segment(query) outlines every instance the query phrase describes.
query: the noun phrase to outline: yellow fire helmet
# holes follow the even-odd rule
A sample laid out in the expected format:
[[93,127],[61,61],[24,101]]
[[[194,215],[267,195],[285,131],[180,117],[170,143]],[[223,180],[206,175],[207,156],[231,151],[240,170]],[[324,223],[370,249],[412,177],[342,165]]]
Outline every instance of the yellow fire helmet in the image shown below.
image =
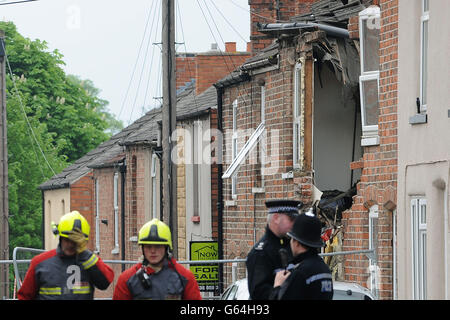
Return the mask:
[[163,222],[155,218],[148,222],[143,225],[139,232],[138,244],[142,245],[147,244],[151,244],[168,245],[171,251],[172,249],[172,245],[171,232],[169,227]]
[[56,236],[58,234],[62,237],[68,238],[70,232],[77,228],[81,230],[87,240],[89,239],[90,227],[88,221],[77,211],[72,211],[62,216],[58,224],[53,230],[53,232]]

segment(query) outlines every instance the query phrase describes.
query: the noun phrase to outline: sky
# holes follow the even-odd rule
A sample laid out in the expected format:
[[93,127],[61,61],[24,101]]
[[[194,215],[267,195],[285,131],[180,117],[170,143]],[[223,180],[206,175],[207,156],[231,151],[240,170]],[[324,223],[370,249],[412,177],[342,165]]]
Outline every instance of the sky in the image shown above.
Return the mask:
[[[63,60],[66,65],[62,67],[67,73],[91,80],[100,91],[99,97],[109,102],[108,110],[123,122],[125,126],[138,118],[151,108],[159,105],[161,95],[161,45],[161,0],[132,0],[128,1],[110,0],[40,0],[14,4],[2,5],[6,3],[17,2],[23,0],[0,0],[0,21],[13,21],[21,35],[32,40],[37,39],[46,41],[50,51],[56,49],[64,56]],[[238,51],[246,51],[246,44],[249,40],[250,26],[248,0],[175,0],[176,14],[176,52],[205,52],[211,50],[211,43],[217,43],[220,50],[225,51],[225,42],[236,42]]]

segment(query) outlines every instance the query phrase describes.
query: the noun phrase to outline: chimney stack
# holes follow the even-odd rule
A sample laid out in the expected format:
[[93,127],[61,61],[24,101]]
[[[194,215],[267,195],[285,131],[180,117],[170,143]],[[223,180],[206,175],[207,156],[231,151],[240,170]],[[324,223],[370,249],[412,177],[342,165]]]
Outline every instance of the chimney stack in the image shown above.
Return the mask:
[[236,42],[225,42],[225,48],[227,53],[232,53],[236,52]]

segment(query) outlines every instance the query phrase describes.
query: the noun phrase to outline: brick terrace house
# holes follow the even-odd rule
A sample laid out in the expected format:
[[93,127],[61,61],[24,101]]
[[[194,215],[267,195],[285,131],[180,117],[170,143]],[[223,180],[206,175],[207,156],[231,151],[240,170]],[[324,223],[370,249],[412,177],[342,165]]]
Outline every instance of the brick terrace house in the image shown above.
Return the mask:
[[[140,228],[144,223],[154,217],[161,218],[162,208],[160,183],[161,129],[161,109],[156,109],[151,111],[52,178],[38,187],[43,191],[45,249],[56,248],[57,240],[52,235],[50,222],[57,222],[64,213],[74,210],[80,211],[88,220],[91,226],[89,248],[100,254],[104,260],[139,260],[141,253],[137,241],[137,235]],[[227,53],[217,50],[201,54],[189,54],[190,63],[188,68],[183,69],[183,61],[187,55],[177,55],[177,62],[180,66],[178,87],[177,116],[177,125],[179,137],[179,153],[191,157],[177,167],[178,191],[179,259],[184,260],[188,258],[188,244],[197,238],[210,240],[217,239],[217,164],[201,162],[197,157],[211,142],[212,129],[217,129],[216,92],[213,87],[207,88],[207,80],[211,84],[231,71],[231,66],[240,64],[249,57],[249,53],[236,51],[235,43],[226,43]],[[112,297],[113,285],[105,292],[98,292],[97,297]],[[122,269],[119,265],[115,265],[116,280]],[[229,68],[222,67],[225,59]],[[211,73],[215,76],[204,81]]]
[[[225,139],[223,146],[223,198],[224,258],[244,258],[265,230],[267,211],[264,204],[267,199],[282,198],[298,199],[309,205],[316,199],[320,199],[320,192],[339,190],[339,195],[355,190],[354,186],[360,179],[360,173],[351,169],[350,164],[363,156],[361,142],[362,128],[359,93],[359,81],[360,71],[358,45],[350,37],[347,28],[349,18],[368,7],[369,1],[357,1],[347,5],[340,1],[293,1],[284,3],[281,11],[275,12],[276,2],[250,1],[251,10],[258,10],[258,16],[252,16],[252,48],[264,47],[255,56],[245,62],[237,71],[215,84],[222,99],[222,114]],[[240,267],[241,277],[245,274],[244,265]],[[261,16],[268,17],[268,21],[260,20]]]
[[[326,203],[326,194],[342,195],[352,200],[332,216],[325,206],[318,212],[334,230],[334,241],[326,250],[343,251],[373,249],[376,254],[368,256],[357,254],[330,261],[335,279],[357,282],[370,288],[380,299],[393,298],[396,293],[394,277],[396,264],[395,239],[397,196],[397,127],[398,1],[354,1],[324,0],[310,4],[308,12],[267,23],[257,23],[258,36],[252,31],[252,39],[260,44],[265,40],[264,49],[240,67],[240,72],[226,78],[216,84],[223,97],[223,128],[231,132],[224,144],[224,205],[223,220],[225,237],[224,246],[224,258],[244,257],[263,232],[266,224],[265,200],[276,198],[294,198],[309,204],[320,198],[319,206]],[[261,2],[251,1],[251,6]],[[266,5],[269,11],[274,6]]]

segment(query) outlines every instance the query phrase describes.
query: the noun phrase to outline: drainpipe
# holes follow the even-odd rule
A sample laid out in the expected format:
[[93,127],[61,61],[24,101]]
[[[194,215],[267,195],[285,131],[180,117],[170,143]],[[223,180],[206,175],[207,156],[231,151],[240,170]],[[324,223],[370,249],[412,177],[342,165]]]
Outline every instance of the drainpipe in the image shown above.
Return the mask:
[[42,200],[42,223],[41,227],[42,237],[42,249],[45,249],[45,222],[46,224],[45,217],[45,201],[44,190],[41,190]]
[[[222,260],[224,255],[223,252],[223,182],[222,178],[223,172],[223,157],[222,153],[223,149],[223,139],[219,148],[218,157],[218,200],[217,204],[218,214],[218,256],[219,260]],[[218,131],[223,135],[223,129],[222,125],[223,117],[223,101],[222,103],[223,95],[223,87],[216,87],[217,93],[217,105]],[[219,292],[222,293],[223,291],[223,264],[219,264]]]
[[[121,236],[121,248],[122,246],[121,254],[121,258],[123,261],[126,260],[125,249],[126,244],[125,241],[125,190],[126,168],[126,161],[125,158],[123,162],[119,167],[121,175],[121,231],[122,229]],[[125,270],[125,264],[122,264],[122,272],[126,271]]]

